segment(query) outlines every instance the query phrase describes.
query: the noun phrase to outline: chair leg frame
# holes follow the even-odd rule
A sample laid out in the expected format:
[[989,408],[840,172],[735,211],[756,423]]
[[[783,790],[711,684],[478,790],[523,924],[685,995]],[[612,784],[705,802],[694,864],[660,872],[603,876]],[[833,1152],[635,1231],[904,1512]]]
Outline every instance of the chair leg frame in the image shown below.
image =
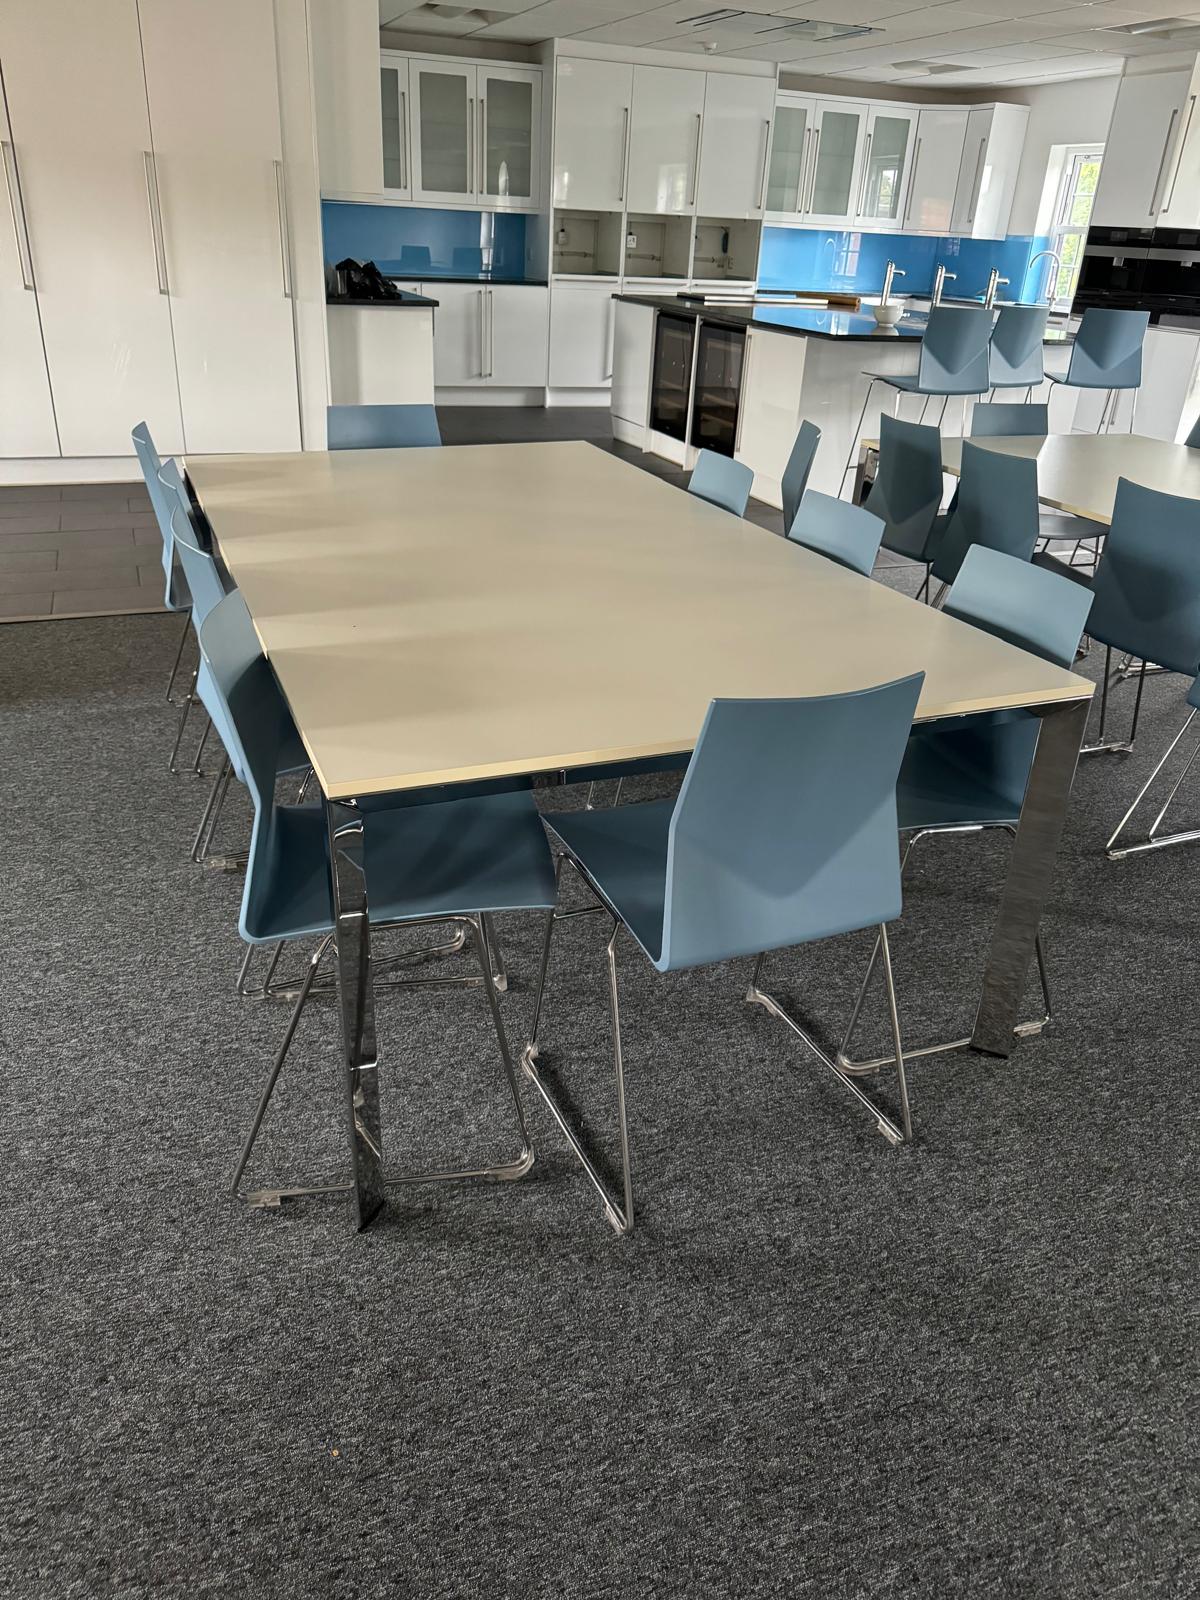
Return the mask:
[[1137,674],[1137,689],[1128,739],[1105,739],[1110,686],[1121,678],[1120,669],[1114,674],[1111,667],[1112,647],[1106,645],[1103,675],[1101,683],[1100,716],[1096,742],[1082,745],[1080,752],[1081,756],[1109,753],[1127,754],[1132,752],[1135,743],[1148,664],[1143,660]]
[[[517,1074],[499,1006],[497,991],[492,975],[494,959],[489,932],[490,917],[482,914],[427,919],[460,927],[465,937],[472,932],[480,968],[481,978],[515,1112],[520,1138],[519,1152],[511,1159],[492,1166],[447,1168],[388,1174],[385,1180],[388,1189],[423,1183],[481,1181],[513,1182],[525,1176],[534,1165],[535,1153],[524,1115]],[[231,1186],[231,1194],[254,1208],[278,1209],[285,1200],[350,1192],[354,1185],[349,1181],[273,1185],[242,1191],[242,1181],[305,1006],[313,993],[318,970],[326,954],[334,947],[334,935],[326,935],[310,958],[282,1040],[262,1088],[252,1124],[243,1145]]]
[[[282,940],[274,944],[264,977],[250,987],[249,974],[256,946],[248,945],[240,968],[236,986],[238,997],[252,1001],[295,1001],[302,986],[304,974],[274,979],[287,942]],[[469,931],[464,925],[451,940],[387,955],[372,955],[373,970],[379,975],[422,962],[460,953],[468,943]],[[402,976],[388,978],[376,975],[374,986],[378,991],[396,988],[482,988],[482,979],[476,976],[457,975],[426,978]],[[492,956],[492,981],[499,992],[507,991],[508,980],[491,916],[487,919],[489,948]],[[319,999],[336,993],[336,983],[331,979],[316,984],[311,993]],[[387,925],[377,925],[376,932],[385,932]],[[420,925],[406,922],[405,927]]]
[[175,681],[179,671],[191,624],[190,611],[184,609],[183,616],[183,625],[176,654],[168,681],[165,699],[167,704],[175,705],[173,694]]
[[[850,1077],[874,1075],[881,1070],[897,1065],[894,1055],[854,1060],[849,1054],[852,1039],[858,1024],[880,949],[878,940],[868,963],[837,1058],[840,1069]],[[1017,1024],[1013,1033],[1020,1038],[1039,1035],[1054,1018],[1043,946],[1039,932],[1035,937],[1035,954],[1045,1010],[1041,1018]],[[968,826],[929,828],[916,831],[907,842],[901,866],[902,877],[915,846],[926,838],[987,831],[981,824]],[[971,1048],[972,1040],[969,1035],[963,1038],[907,1050],[904,1058],[909,1061]],[[1010,825],[1003,825],[1006,832],[1015,837],[1016,829]]]
[[1153,821],[1144,840],[1117,847],[1117,842],[1141,805],[1144,799],[1197,717],[1198,711],[1193,709],[1161,757],[1107,842],[1105,852],[1110,860],[1119,860],[1130,856],[1200,841],[1200,827],[1159,836],[1158,832],[1181,787],[1200,756],[1200,740],[1196,744]]
[[179,775],[178,757],[189,715],[192,705],[198,701],[195,692],[198,676],[198,667],[193,671],[188,688],[180,705],[180,712],[174,744],[169,758],[168,769],[172,775]]
[[[561,853],[556,856],[556,890],[560,886],[564,860],[569,862],[596,900],[594,904],[562,911],[557,903],[547,917],[536,997],[529,1038],[520,1056],[522,1069],[539,1093],[602,1202],[606,1218],[618,1236],[632,1233],[635,1225],[617,975],[616,944],[622,923],[604,902],[596,887],[574,859]],[[554,927],[557,923],[581,915],[606,914],[613,923],[606,948],[613,1059],[616,1090],[616,1112],[621,1160],[621,1193],[619,1197],[612,1190],[552,1089],[538,1070],[539,1048],[538,1041]]]
[[876,957],[881,951],[895,1055],[888,1060],[896,1067],[901,1110],[900,1124],[863,1090],[851,1074],[818,1043],[811,1033],[776,998],[761,987],[761,978],[766,952],[758,956],[750,985],[745,996],[746,1002],[759,1005],[788,1026],[806,1047],[832,1074],[874,1120],[878,1132],[894,1146],[911,1142],[913,1131],[905,1065],[912,1053],[903,1050],[886,924],[879,924],[867,982],[874,969]]

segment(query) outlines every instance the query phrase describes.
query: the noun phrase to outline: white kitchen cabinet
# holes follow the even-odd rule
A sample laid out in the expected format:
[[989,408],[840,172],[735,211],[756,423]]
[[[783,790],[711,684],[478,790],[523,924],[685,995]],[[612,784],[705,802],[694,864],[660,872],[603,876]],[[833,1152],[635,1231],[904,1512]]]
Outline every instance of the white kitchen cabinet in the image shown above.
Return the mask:
[[862,102],[818,99],[816,103],[807,197],[803,212],[806,224],[842,225],[854,217],[857,208],[862,158],[870,106]]
[[872,104],[869,109],[856,208],[856,223],[861,226],[875,228],[899,228],[903,224],[912,164],[918,114],[916,110],[893,104]]
[[434,368],[437,387],[478,387],[544,388],[546,381],[548,326],[547,290],[541,286],[431,283],[426,286],[438,305],[434,320]]
[[377,198],[385,187],[384,152],[381,143],[381,77],[379,67],[379,16],[377,0],[307,0],[320,185],[323,194],[344,198]]
[[130,428],[144,417],[163,453],[179,451],[184,443],[177,389],[167,281],[135,0],[114,0],[100,8],[88,0],[6,0],[0,8],[0,53],[46,354],[64,456],[130,455]]
[[1200,94],[1200,59],[1190,77],[1177,121],[1170,151],[1159,187],[1159,210],[1154,222],[1158,226],[1192,229],[1200,225],[1200,114],[1197,110],[1197,101]]
[[553,156],[553,205],[593,211],[620,211],[625,203],[626,166],[633,93],[633,67],[630,63],[563,57],[556,63]]
[[950,234],[955,197],[967,133],[968,109],[955,107],[922,107],[918,117],[911,178],[903,212],[903,226],[906,231],[937,235]]
[[410,93],[410,64],[408,58],[395,52],[383,52],[380,57],[379,82],[380,121],[376,139],[381,188],[390,199],[403,200],[412,199],[411,125],[409,115]]
[[[301,448],[292,305],[292,278],[277,87],[275,40],[271,10],[234,0],[207,0],[202,9],[189,0],[139,0],[146,85],[153,129],[164,276],[168,286],[185,445],[193,452],[284,451]],[[180,58],[190,63],[188,73],[177,70]]]
[[605,389],[612,380],[614,327],[617,305],[612,284],[555,284],[551,290],[549,340],[549,387],[566,389]]
[[695,213],[706,73],[685,69],[636,65],[634,71],[626,209],[635,213],[689,215]]
[[656,312],[649,307],[618,300],[615,304],[615,313],[611,410],[614,436],[626,442],[644,445],[649,421],[651,373]]
[[775,79],[722,73],[706,73],[696,208],[698,215],[732,219],[761,218],[765,207],[765,192],[775,95]]
[[1000,104],[969,109],[963,151],[950,231],[968,238],[1002,239],[1007,231],[1028,118],[1028,107]]
[[770,221],[798,222],[807,200],[810,149],[815,122],[816,99],[782,90],[777,97],[767,190],[766,209]]
[[1152,228],[1159,219],[1167,178],[1191,82],[1191,73],[1185,69],[1162,72],[1135,72],[1121,78],[1105,145],[1103,162],[1090,220],[1093,225],[1129,228]]
[[409,58],[409,92],[411,96],[412,198],[423,204],[481,204],[493,209],[526,208],[536,205],[540,190],[540,69],[479,65],[416,56]]
[[8,219],[0,218],[0,325],[3,329],[3,357],[0,361],[0,457],[50,457],[59,455],[60,450],[44,346],[18,168],[0,80],[0,156],[3,160]]
[[439,388],[481,384],[484,379],[484,287],[476,284],[439,284],[430,286],[431,295],[438,303],[434,316],[434,380]]
[[417,307],[328,305],[327,310],[329,366],[329,401],[335,405],[368,404],[433,404],[435,396],[433,352],[434,338],[434,309]]

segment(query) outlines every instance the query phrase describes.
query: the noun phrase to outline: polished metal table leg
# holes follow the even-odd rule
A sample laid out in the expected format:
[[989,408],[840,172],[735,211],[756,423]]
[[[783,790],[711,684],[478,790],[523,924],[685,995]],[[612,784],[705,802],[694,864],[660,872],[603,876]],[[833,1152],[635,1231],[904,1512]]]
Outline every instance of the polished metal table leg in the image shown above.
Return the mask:
[[364,860],[364,828],[362,815],[355,801],[326,801],[332,877],[334,933],[343,1042],[343,1067],[351,1164],[351,1191],[356,1228],[366,1228],[384,1207],[385,1192],[368,912]]
[[1001,1057],[1009,1056],[1043,909],[1053,878],[1054,865],[1088,716],[1089,701],[1083,700],[1038,709],[1041,726],[985,970],[982,992],[971,1041],[974,1048]]

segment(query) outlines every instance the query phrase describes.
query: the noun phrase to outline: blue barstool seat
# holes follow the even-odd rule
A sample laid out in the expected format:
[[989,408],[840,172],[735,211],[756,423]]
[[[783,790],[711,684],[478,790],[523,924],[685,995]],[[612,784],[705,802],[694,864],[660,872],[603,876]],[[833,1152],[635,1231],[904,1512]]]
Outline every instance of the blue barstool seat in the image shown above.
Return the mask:
[[[1085,389],[1107,390],[1107,397],[1097,431],[1110,432],[1116,414],[1117,398],[1121,391],[1140,388],[1142,373],[1142,354],[1145,335],[1149,322],[1149,312],[1089,307],[1084,312],[1072,346],[1067,371],[1063,375],[1046,374],[1052,384]],[[1131,410],[1130,433],[1134,429]]]
[[[556,911],[547,924],[534,1017],[523,1063],[603,1201],[608,1221],[623,1234],[635,1225],[615,958],[619,931],[625,927],[656,971],[666,972],[758,954],[749,998],[781,1017],[870,1112],[880,1130],[899,1143],[912,1133],[885,924],[901,913],[894,784],[924,678],[920,675],[855,693],[794,700],[713,700],[677,799],[589,812],[556,813],[547,817],[561,861],[569,860],[592,897],[592,909],[611,919],[607,958],[622,1179],[621,1196],[612,1193],[565,1109],[539,1069],[541,1022],[555,921],[581,913],[575,908]],[[758,987],[765,952],[875,925],[880,930],[894,1031],[901,1107],[899,1125],[844,1074],[804,1028]]]
[[731,512],[738,517],[743,516],[754,482],[754,471],[744,464],[703,447],[699,452],[687,486],[689,493]]
[[380,448],[399,448],[440,446],[441,440],[435,408],[429,404],[374,405],[332,405],[327,408],[327,440],[329,450]]

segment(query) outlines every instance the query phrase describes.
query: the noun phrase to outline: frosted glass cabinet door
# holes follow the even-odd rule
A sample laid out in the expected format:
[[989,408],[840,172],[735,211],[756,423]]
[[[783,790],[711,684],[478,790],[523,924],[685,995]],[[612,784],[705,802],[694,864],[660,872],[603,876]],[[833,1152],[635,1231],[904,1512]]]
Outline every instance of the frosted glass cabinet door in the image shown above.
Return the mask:
[[812,221],[839,222],[853,217],[856,209],[860,152],[869,107],[848,102],[838,106],[818,101],[807,214]]
[[917,113],[899,108],[872,107],[868,120],[857,211],[859,221],[870,224],[899,226],[903,217],[908,188]]
[[799,215],[807,201],[808,159],[812,137],[815,102],[790,96],[780,96],[776,108],[767,190],[766,212],[793,219]]
[[48,375],[15,152],[5,112],[2,77],[0,80],[0,153],[4,167],[0,205],[0,321],[3,353],[0,363],[0,457],[46,457],[60,454]]
[[478,122],[480,155],[477,174],[479,197],[486,203],[497,208],[530,206],[538,201],[540,188],[538,164],[540,113],[540,73],[500,67],[478,68]]
[[31,259],[63,455],[68,456],[132,456],[131,426],[145,417],[163,454],[183,448],[165,264],[158,227],[150,128],[135,0],[3,0],[0,10],[0,50],[14,154],[20,177]]
[[630,136],[627,209],[633,213],[694,214],[705,87],[705,73],[685,69],[639,66],[634,67],[634,89]]
[[410,199],[412,194],[412,171],[409,120],[410,64],[406,58],[388,52],[381,57],[380,74],[383,189],[391,198]]
[[476,70],[472,65],[460,68],[416,60],[411,63],[411,91],[413,98],[413,198],[419,201],[450,202],[471,200],[476,192],[476,170],[478,129],[476,99]]
[[561,57],[556,64],[553,154],[553,202],[556,207],[620,211],[625,203],[626,160],[633,87],[633,68],[629,63]]

